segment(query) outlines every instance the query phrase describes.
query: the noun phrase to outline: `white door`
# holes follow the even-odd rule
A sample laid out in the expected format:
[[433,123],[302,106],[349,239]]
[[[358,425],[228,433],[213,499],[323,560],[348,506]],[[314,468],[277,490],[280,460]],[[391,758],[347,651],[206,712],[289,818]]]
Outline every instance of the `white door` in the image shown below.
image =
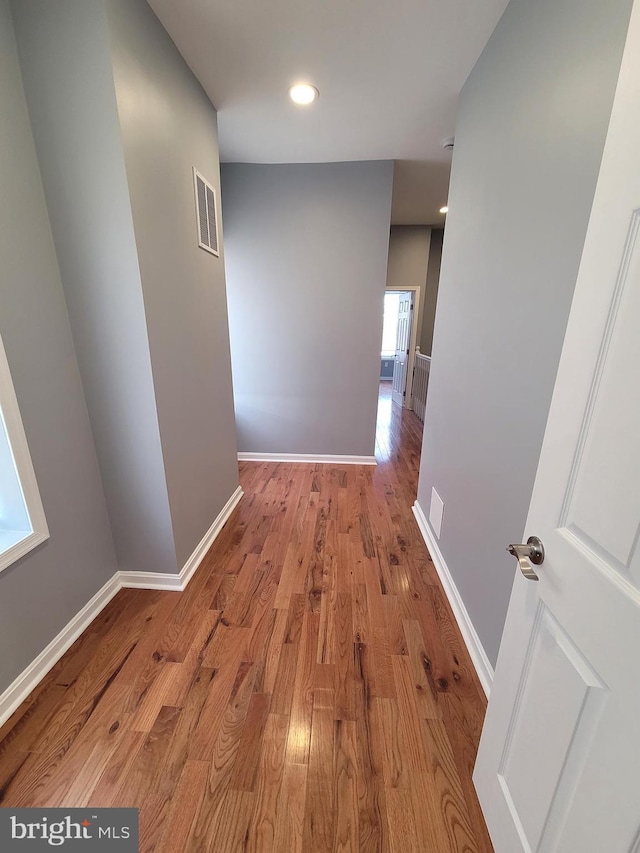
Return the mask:
[[635,853],[640,850],[640,97],[640,0],[636,0],[570,317],[524,536],[538,535],[547,551],[543,564],[534,566],[539,582],[516,576],[474,775],[474,779],[496,852]]
[[412,327],[413,303],[414,292],[400,292],[397,332],[392,391],[392,401],[405,406],[408,367]]

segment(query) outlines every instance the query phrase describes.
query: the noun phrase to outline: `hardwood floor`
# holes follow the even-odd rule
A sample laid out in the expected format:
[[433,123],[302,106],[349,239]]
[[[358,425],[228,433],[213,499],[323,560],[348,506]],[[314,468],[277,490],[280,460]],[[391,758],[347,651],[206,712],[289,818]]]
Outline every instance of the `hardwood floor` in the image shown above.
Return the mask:
[[378,415],[377,467],[243,463],[240,476],[246,494],[184,593],[122,590],[0,731],[0,806],[139,806],[142,851],[245,851],[285,853],[325,851],[492,851],[470,778],[485,708],[484,696],[410,509],[416,494],[422,425],[415,415],[393,405],[385,382]]

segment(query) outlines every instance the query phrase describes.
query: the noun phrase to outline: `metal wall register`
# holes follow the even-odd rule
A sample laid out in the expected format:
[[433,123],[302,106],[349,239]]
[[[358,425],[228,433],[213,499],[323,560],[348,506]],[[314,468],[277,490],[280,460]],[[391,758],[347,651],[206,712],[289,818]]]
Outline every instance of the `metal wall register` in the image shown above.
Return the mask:
[[55,850],[92,852],[138,853],[139,821],[139,810],[134,808],[17,808],[0,808],[0,851],[10,853],[26,853]]

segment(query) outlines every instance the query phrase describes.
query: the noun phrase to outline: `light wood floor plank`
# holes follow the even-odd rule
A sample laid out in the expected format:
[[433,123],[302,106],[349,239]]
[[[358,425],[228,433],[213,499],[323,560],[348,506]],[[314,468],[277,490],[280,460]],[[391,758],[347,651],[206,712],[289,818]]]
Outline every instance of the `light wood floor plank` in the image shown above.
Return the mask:
[[122,589],[0,730],[0,806],[134,806],[140,808],[141,850],[158,852],[345,853],[492,853],[471,777],[485,709],[484,695],[410,508],[416,496],[422,427],[415,415],[392,404],[383,382],[376,440],[378,467],[240,462],[239,469],[245,495],[183,593]]

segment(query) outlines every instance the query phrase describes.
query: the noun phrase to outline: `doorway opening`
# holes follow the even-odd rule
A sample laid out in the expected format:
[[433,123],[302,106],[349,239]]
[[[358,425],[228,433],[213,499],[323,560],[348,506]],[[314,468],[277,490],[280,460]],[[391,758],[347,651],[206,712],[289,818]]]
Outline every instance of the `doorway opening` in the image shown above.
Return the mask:
[[[389,258],[384,305],[384,315],[377,425],[380,445],[389,438],[390,426],[415,429],[421,444],[426,414],[426,404],[431,365],[431,357],[443,238],[443,230],[426,228],[422,231],[412,226],[393,226],[390,233]],[[401,306],[407,307],[407,301],[409,305],[408,319],[401,311]],[[404,342],[403,337],[409,340],[408,347]]]
[[381,351],[381,370],[380,375],[381,391],[384,387],[386,397],[389,393],[394,404],[411,409],[411,400],[417,329],[414,319],[417,315],[419,294],[417,287],[405,290],[386,290],[384,303],[383,333]]
[[421,424],[414,412],[414,394],[416,375],[416,360],[420,357],[417,348],[418,318],[420,291],[419,287],[409,287],[402,289],[389,288],[385,292],[379,393],[376,434],[376,455],[379,461],[389,457],[398,443],[403,430],[409,429],[417,436],[420,444],[422,435]]

